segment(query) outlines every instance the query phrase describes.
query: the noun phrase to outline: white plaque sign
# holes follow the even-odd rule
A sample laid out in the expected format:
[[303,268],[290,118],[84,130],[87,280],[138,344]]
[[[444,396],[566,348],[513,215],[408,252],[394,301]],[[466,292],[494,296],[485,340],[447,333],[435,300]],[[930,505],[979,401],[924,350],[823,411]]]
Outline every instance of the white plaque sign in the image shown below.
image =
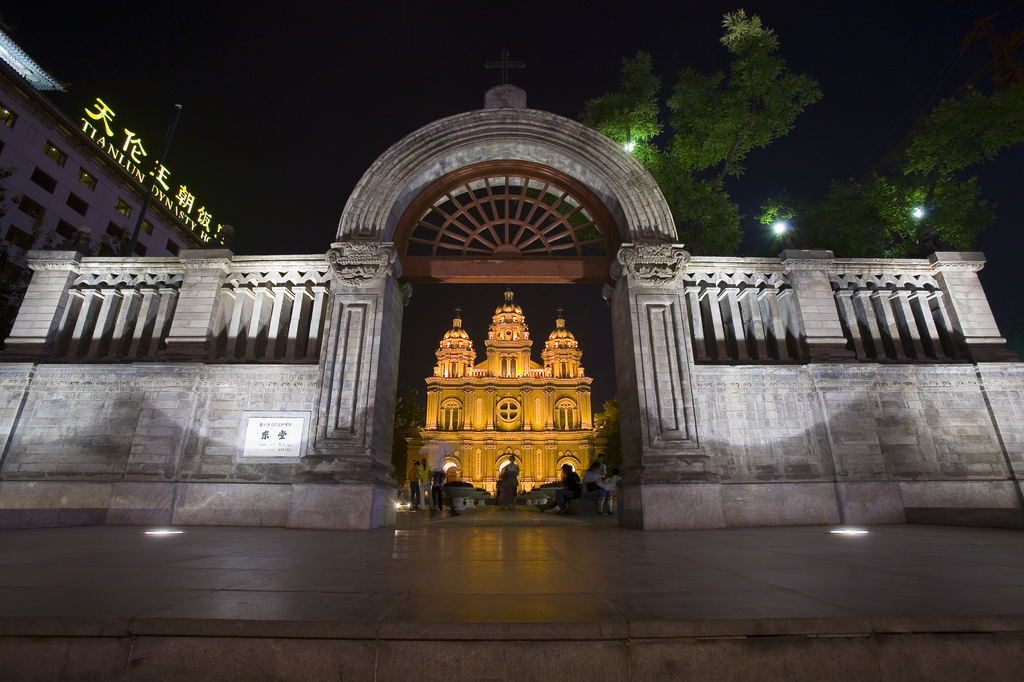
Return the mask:
[[242,451],[242,458],[290,458],[297,459],[303,456],[304,444],[306,437],[306,413],[291,413],[275,415],[247,415]]

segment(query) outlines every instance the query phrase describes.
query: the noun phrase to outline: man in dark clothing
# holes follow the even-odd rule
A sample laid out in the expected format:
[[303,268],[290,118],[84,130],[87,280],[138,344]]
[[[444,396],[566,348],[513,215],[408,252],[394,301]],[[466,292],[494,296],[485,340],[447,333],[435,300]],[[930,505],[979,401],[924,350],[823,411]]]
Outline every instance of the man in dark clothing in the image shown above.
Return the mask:
[[417,459],[407,473],[407,477],[410,485],[410,511],[418,511],[420,506],[421,496],[419,482],[419,469],[420,463]]
[[570,464],[563,464],[561,468],[562,472],[562,482],[563,488],[556,492],[555,501],[538,506],[538,510],[542,512],[557,505],[559,509],[558,514],[568,514],[567,504],[567,500],[580,498],[582,493],[582,486],[580,477],[575,472]]

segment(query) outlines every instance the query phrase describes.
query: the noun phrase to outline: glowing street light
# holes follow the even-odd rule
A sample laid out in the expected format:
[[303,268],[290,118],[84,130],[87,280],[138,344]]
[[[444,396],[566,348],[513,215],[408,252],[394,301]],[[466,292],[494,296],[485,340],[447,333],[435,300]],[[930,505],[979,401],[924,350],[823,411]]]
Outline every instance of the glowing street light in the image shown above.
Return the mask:
[[915,219],[920,219],[924,216],[925,212],[923,208],[919,206],[914,207],[912,214]]
[[631,153],[634,151],[635,147],[635,143],[632,141],[628,141],[628,142],[624,144],[624,149],[627,153]]
[[787,232],[790,228],[789,224],[785,221],[780,220],[772,224],[771,228],[776,235],[781,235]]

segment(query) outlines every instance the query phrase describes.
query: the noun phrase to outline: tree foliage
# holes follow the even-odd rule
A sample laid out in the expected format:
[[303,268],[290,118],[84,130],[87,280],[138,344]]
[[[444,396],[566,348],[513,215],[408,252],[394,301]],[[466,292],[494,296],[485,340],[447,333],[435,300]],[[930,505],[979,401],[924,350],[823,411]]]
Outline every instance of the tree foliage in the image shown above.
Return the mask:
[[919,257],[938,249],[969,250],[980,231],[995,222],[994,207],[982,197],[976,177],[959,177],[968,168],[994,158],[1002,149],[1024,142],[1024,85],[1019,84],[988,96],[970,87],[960,96],[942,101],[916,128],[907,147],[891,159],[884,171],[862,182],[833,182],[825,199],[816,204],[802,203],[783,195],[763,205],[761,220],[767,224],[782,216],[790,217],[800,245],[831,249],[840,257]]
[[418,404],[418,390],[411,388],[407,388],[400,392],[396,400],[393,433],[392,456],[392,463],[395,467],[394,476],[399,482],[403,481],[409,467],[408,458],[408,444],[406,439],[417,436],[420,429],[426,425],[426,410]]
[[620,91],[587,101],[580,120],[620,143],[653,173],[671,209],[679,237],[694,254],[732,254],[742,239],[738,206],[731,201],[725,187],[726,178],[742,175],[742,162],[752,150],[764,147],[791,130],[797,115],[822,96],[815,81],[809,76],[791,73],[778,53],[779,43],[773,31],[763,26],[759,18],[740,11],[724,17],[725,36],[720,41],[734,57],[728,73],[701,74],[692,69],[683,69],[668,101],[673,136],[666,150],[659,149],[654,138],[662,131],[658,98],[662,79],[653,73],[653,60],[647,52],[638,52],[634,59],[624,59]]
[[594,424],[598,431],[598,437],[603,437],[606,441],[604,450],[606,467],[610,470],[621,467],[622,461],[618,403],[616,398],[603,403],[603,411],[594,415]]

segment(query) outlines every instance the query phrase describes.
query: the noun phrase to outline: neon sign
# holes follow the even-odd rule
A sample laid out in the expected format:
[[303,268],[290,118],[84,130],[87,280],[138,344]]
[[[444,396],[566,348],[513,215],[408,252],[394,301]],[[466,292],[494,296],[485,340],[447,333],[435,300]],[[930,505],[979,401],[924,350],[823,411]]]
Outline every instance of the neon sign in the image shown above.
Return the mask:
[[200,204],[193,217],[192,212],[196,204],[196,198],[184,184],[179,185],[176,191],[172,191],[169,182],[171,171],[159,161],[155,160],[153,170],[146,173],[142,170],[143,158],[148,156],[141,139],[128,128],[124,128],[123,144],[112,127],[115,112],[98,96],[92,107],[84,110],[87,118],[82,118],[82,129],[92,140],[140,183],[144,185],[145,175],[153,176],[154,180],[152,191],[156,199],[205,242],[220,234],[223,226],[218,223],[213,228],[212,213],[206,209],[205,204]]

